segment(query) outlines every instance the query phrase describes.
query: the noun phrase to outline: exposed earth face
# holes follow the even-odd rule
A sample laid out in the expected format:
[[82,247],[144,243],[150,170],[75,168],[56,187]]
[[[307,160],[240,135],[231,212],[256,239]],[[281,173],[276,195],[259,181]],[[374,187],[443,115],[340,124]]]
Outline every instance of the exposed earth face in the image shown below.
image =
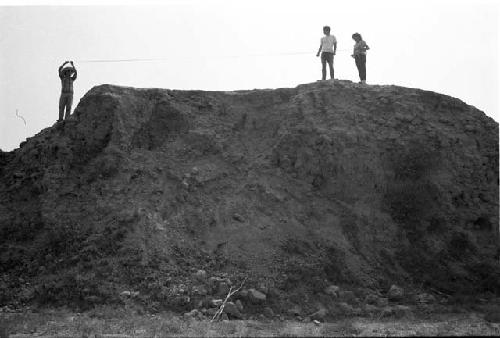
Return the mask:
[[[422,90],[390,86],[360,86],[341,80],[333,87],[330,82],[320,82],[289,89],[215,92],[138,89],[106,85],[95,87],[84,96],[70,119],[40,132],[13,152],[0,154],[0,284],[6,292],[0,296],[0,303],[68,304],[77,307],[124,301],[122,290],[134,290],[137,301],[152,309],[190,310],[213,296],[225,296],[230,286],[238,287],[243,280],[249,308],[266,306],[278,312],[297,304],[313,309],[327,297],[339,297],[338,291],[328,295],[329,285],[356,290],[356,298],[372,293],[383,297],[393,283],[414,290],[451,294],[500,293],[498,206],[498,124],[480,111],[454,98]],[[252,290],[262,293],[267,299],[253,299]]]

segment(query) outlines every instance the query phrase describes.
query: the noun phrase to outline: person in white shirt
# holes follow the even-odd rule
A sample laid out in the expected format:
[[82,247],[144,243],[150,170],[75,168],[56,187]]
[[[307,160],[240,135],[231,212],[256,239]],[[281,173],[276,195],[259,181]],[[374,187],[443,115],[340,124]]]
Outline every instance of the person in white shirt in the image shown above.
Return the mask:
[[322,80],[326,80],[326,65],[328,62],[330,72],[330,76],[333,81],[334,77],[333,58],[336,53],[337,45],[337,41],[334,35],[330,34],[330,26],[323,26],[323,32],[325,36],[321,38],[320,45],[319,49],[316,56],[319,57],[321,52],[322,72]]

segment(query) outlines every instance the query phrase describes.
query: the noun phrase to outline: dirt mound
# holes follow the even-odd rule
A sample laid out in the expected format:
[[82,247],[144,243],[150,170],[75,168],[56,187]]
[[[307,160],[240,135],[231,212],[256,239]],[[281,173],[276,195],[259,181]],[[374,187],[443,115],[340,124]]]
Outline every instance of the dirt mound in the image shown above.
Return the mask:
[[[123,302],[123,289],[151,308],[189,309],[207,294],[227,292],[223,283],[236,285],[246,277],[246,284],[267,296],[267,305],[279,311],[294,304],[314,304],[325,297],[324,290],[329,284],[387,291],[392,283],[449,293],[500,292],[498,253],[498,124],[485,114],[455,98],[421,90],[390,86],[361,86],[340,80],[333,88],[329,82],[320,82],[289,89],[215,92],[138,89],[106,85],[95,87],[84,96],[71,119],[40,132],[11,153],[0,153],[0,287],[7,291],[0,296],[0,303],[33,302],[45,304],[69,304],[83,307],[98,303]],[[202,282],[193,277],[200,269],[207,273]]]

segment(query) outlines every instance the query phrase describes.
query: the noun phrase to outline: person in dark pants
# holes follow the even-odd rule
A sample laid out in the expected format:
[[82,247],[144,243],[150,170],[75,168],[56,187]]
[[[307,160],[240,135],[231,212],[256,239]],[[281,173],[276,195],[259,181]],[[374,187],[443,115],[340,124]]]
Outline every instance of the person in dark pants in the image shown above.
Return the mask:
[[330,26],[323,26],[323,32],[325,36],[321,38],[320,42],[320,46],[316,56],[319,57],[321,52],[322,72],[322,80],[326,80],[326,65],[328,62],[330,72],[330,76],[333,81],[334,75],[333,60],[336,53],[337,45],[337,41],[334,35],[330,34]]
[[369,47],[363,39],[359,33],[355,33],[351,36],[355,42],[353,53],[352,57],[355,59],[355,63],[357,67],[360,79],[360,83],[365,84],[366,82],[366,51],[369,50]]
[[[63,120],[63,118],[68,118],[71,112],[71,108],[73,99],[73,81],[75,81],[77,77],[77,71],[72,61],[65,61],[59,68],[59,76],[61,80],[61,86],[62,86],[60,99],[59,102],[59,117],[58,122]],[[65,67],[68,63],[72,65],[68,67]]]

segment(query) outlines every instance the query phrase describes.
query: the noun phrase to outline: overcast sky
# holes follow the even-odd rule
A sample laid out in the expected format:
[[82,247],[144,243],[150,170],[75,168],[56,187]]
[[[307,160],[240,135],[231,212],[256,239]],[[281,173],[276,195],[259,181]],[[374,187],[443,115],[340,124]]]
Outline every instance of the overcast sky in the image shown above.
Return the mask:
[[[60,87],[57,69],[64,60],[73,60],[79,72],[75,85],[74,108],[85,93],[94,86],[105,83],[138,87],[155,87],[176,89],[225,90],[289,87],[318,80],[321,76],[321,61],[315,56],[324,25],[330,25],[338,41],[338,52],[335,58],[335,78],[359,81],[351,54],[353,45],[352,34],[359,31],[370,47],[367,58],[367,84],[392,84],[435,91],[456,97],[478,108],[499,122],[499,30],[500,2],[483,0],[456,1],[328,0],[281,1],[269,0],[226,1],[200,0],[150,2],[140,5],[136,2],[99,1],[112,6],[96,6],[96,2],[56,1],[0,1],[0,150],[16,149],[21,141],[54,124],[57,118]],[[154,62],[91,63],[84,60],[148,58],[162,59]],[[7,6],[22,3],[30,6]],[[27,122],[16,116],[16,110]]]

